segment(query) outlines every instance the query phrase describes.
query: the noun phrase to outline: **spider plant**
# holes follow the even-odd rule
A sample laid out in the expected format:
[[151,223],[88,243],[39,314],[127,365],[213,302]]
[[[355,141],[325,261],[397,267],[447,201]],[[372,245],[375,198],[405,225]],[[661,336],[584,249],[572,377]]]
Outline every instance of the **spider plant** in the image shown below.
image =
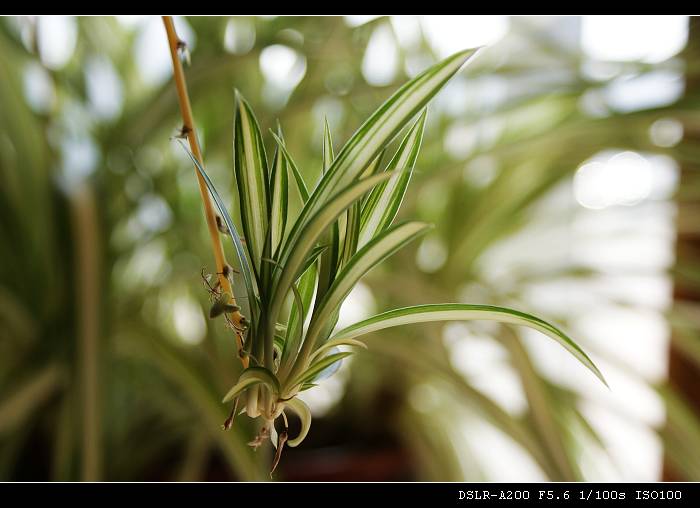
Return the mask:
[[[263,418],[262,432],[250,444],[256,448],[269,437],[278,450],[273,471],[285,443],[291,447],[301,444],[310,429],[310,409],[296,396],[332,374],[352,351],[340,351],[341,347],[364,347],[357,337],[391,327],[432,321],[489,320],[534,328],[558,342],[605,383],[604,377],[583,350],[560,329],[533,315],[498,306],[452,303],[411,306],[388,311],[336,331],[341,304],[356,284],[373,267],[428,231],[431,225],[418,222],[394,223],[418,156],[426,120],[426,105],[478,50],[470,49],[454,54],[411,79],[377,109],[335,155],[328,123],[324,129],[322,173],[316,182],[306,182],[286,146],[281,128],[271,133],[275,143],[274,155],[268,158],[259,124],[249,103],[236,91],[234,118],[233,161],[242,236],[199,159],[181,142],[212,196],[225,227],[221,228],[232,240],[243,281],[247,307],[239,355],[251,362],[222,400],[235,408],[224,426],[229,427],[239,407],[251,418]],[[288,438],[286,410],[296,413],[302,422],[301,431],[292,439]],[[212,289],[217,316],[223,304],[236,298],[217,285]],[[299,213],[293,214],[288,206],[292,186],[303,204]],[[401,140],[387,163],[383,163],[393,141],[402,134]],[[281,433],[274,428],[276,419],[283,420]],[[239,313],[238,304],[229,309]]]

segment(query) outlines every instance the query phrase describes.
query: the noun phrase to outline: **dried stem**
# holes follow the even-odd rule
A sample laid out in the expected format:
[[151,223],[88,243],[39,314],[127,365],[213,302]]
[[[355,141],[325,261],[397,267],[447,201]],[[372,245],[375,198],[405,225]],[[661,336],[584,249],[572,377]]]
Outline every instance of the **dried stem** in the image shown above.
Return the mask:
[[71,196],[71,211],[75,229],[76,249],[76,286],[78,293],[78,328],[80,371],[80,386],[82,414],[81,480],[86,481],[99,481],[102,474],[100,400],[101,383],[100,378],[100,339],[99,335],[100,279],[99,255],[95,246],[98,245],[97,207],[94,194],[88,186],[84,185],[76,188]]
[[[163,16],[163,20],[167,34],[172,61],[177,94],[183,121],[182,134],[187,137],[192,153],[202,167],[204,167],[203,159],[197,138],[183,69],[178,50],[182,47],[182,42],[177,35],[171,16]],[[231,303],[236,304],[235,296],[229,280],[224,274],[224,268],[227,264],[221,242],[220,235],[208,190],[205,181],[195,168],[205,212],[206,219],[211,239],[220,284],[223,290],[231,295]],[[238,328],[245,329],[241,322],[243,317],[238,310],[229,314],[232,321]],[[238,349],[241,350],[243,346],[243,334],[239,331],[235,331]],[[240,356],[244,367],[248,367],[249,359],[245,356]]]

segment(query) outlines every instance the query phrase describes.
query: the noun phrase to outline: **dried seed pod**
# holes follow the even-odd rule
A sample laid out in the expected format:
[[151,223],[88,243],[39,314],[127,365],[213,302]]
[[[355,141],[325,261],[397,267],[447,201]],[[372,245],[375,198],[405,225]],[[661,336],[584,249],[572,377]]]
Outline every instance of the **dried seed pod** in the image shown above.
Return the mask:
[[231,234],[229,229],[227,225],[219,215],[217,214],[215,217],[216,224],[219,231],[221,233],[225,235],[230,235]]
[[191,66],[191,58],[187,43],[181,40],[178,40],[176,45],[179,55],[181,59],[187,66]]
[[222,430],[230,430],[233,424],[238,406],[239,401],[239,397],[236,397],[232,410],[228,417],[222,426]]
[[221,272],[217,272],[217,274],[221,275],[227,279],[232,276],[232,274],[236,273],[240,273],[239,271],[235,269],[231,266],[227,264],[226,263],[223,267]]
[[288,439],[288,432],[286,427],[278,436],[277,448],[270,473],[270,477],[272,478],[272,474],[275,470],[280,461],[283,448],[285,444]]
[[225,313],[233,313],[241,309],[236,305],[228,303],[232,297],[227,293],[222,293],[214,302],[211,308],[209,314],[210,318],[214,318],[219,316]]
[[191,131],[191,130],[187,125],[183,125],[178,132],[178,133],[175,137],[175,138],[182,139],[186,139]]

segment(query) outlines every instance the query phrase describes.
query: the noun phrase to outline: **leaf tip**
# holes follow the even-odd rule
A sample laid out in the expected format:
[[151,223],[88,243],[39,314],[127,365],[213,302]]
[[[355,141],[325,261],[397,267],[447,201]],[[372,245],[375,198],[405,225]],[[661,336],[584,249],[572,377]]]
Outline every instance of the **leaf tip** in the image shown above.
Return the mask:
[[460,61],[460,68],[467,62],[473,58],[482,51],[486,46],[484,45],[476,46],[476,47],[463,50],[459,51],[453,55],[452,55],[451,59],[458,60]]

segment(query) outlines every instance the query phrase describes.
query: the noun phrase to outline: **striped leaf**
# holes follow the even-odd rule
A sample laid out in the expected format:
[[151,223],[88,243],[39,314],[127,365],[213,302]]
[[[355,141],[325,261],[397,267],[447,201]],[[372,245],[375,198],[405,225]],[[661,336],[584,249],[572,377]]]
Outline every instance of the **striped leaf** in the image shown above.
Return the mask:
[[[271,252],[275,254],[282,242],[284,236],[288,212],[288,166],[287,157],[280,153],[279,146],[275,152],[270,179],[270,185],[272,192],[271,202],[270,229]],[[281,129],[278,125],[278,132],[281,140],[282,137]]]
[[325,353],[330,349],[340,346],[350,346],[361,347],[367,350],[367,345],[359,340],[353,339],[334,339],[326,342],[320,347],[311,355],[310,360],[313,362],[316,358]]
[[254,366],[246,369],[240,376],[238,381],[229,391],[225,396],[222,402],[224,403],[228,402],[250,387],[255,385],[262,384],[266,386],[271,390],[273,394],[280,394],[280,387],[276,377],[266,368]]
[[356,179],[377,157],[384,148],[405,127],[406,123],[418,113],[462,66],[477,53],[478,49],[471,49],[456,53],[426,70],[405,84],[388,99],[355,133],[345,145],[321,179],[303,209],[284,245],[281,257],[285,259],[291,256],[291,251],[295,249],[300,235],[307,224],[318,211],[326,206],[330,197]]
[[327,172],[328,177],[326,185],[319,189],[320,198],[339,187],[343,187],[353,180],[365,169],[416,113],[420,111],[462,66],[478,52],[476,48],[456,53],[426,70],[405,84],[396,92],[363,124],[342,149]]
[[[343,359],[340,359],[319,372],[313,379],[305,382],[304,384],[311,382],[317,383],[323,380],[331,377],[339,370],[343,363]],[[328,350],[328,357],[333,355],[341,352],[338,347],[333,347]]]
[[[431,226],[417,222],[407,222],[385,231],[359,251],[337,277],[334,283],[314,314],[310,323],[300,357],[300,361],[304,362],[315,348],[318,339],[328,320],[328,316],[339,307],[356,284],[369,270],[413,240],[428,231]],[[304,368],[302,363],[300,368]]]
[[257,121],[248,103],[236,92],[235,106],[233,147],[234,159],[234,168],[240,201],[241,220],[247,248],[254,266],[260,274],[261,263],[268,226],[269,208],[269,176],[264,146]]
[[297,398],[295,398],[284,403],[297,414],[301,422],[301,429],[298,435],[293,439],[287,441],[287,445],[291,447],[296,447],[304,440],[307,435],[310,428],[311,420],[311,414],[307,405],[302,401]]
[[304,318],[307,314],[310,308],[317,280],[318,262],[310,266],[301,276],[298,283],[298,289],[301,299],[301,306],[293,305],[290,311],[290,315],[287,326],[287,336],[281,362],[280,375],[286,375],[288,368],[297,355],[302,336],[292,334],[295,329],[302,326]]
[[307,186],[301,174],[288,151],[286,148],[284,141],[281,130],[278,135],[271,131],[276,141],[278,150],[280,150],[285,159],[287,166],[291,171],[295,181],[297,190],[303,204],[307,202],[309,198],[309,194]]
[[[317,288],[317,301],[324,295],[332,283],[336,273],[336,268],[340,254],[340,233],[341,227],[339,223],[344,225],[347,220],[348,210],[340,216],[339,220],[335,222],[331,225],[329,230],[324,233],[322,239],[323,243],[329,245],[328,251],[321,257],[319,269],[319,274]],[[322,175],[326,173],[330,167],[334,158],[332,138],[329,126],[326,119],[324,126]],[[350,209],[356,206],[354,203]]]
[[308,382],[312,382],[319,374],[327,368],[346,357],[352,354],[352,352],[338,352],[324,357],[315,361],[305,370],[297,376],[293,378],[291,382],[285,385],[288,388],[293,391],[300,385]]
[[401,143],[395,155],[388,164],[387,171],[400,169],[390,180],[374,189],[367,198],[362,210],[361,227],[359,238],[359,246],[363,246],[368,242],[379,232],[390,226],[399,209],[409,183],[419,152],[425,124],[426,110],[423,110],[420,116]]
[[339,269],[346,265],[350,259],[357,251],[359,237],[360,233],[361,217],[361,211],[362,203],[360,199],[354,203],[346,213],[344,237],[341,253],[338,260],[337,267]]
[[268,320],[268,328],[271,334],[285,298],[293,283],[301,273],[301,268],[309,252],[329,225],[333,223],[342,212],[358,199],[369,191],[375,186],[390,177],[390,173],[383,173],[360,181],[350,186],[339,193],[322,209],[318,211],[305,227],[301,229],[293,250],[290,251],[287,257],[281,257],[280,262],[282,269],[275,278],[272,295],[270,301]]
[[323,160],[322,169],[322,174],[325,174],[331,166],[334,158],[333,146],[331,133],[327,118],[324,118],[324,130],[323,143],[322,156]]
[[217,208],[229,231],[238,260],[244,280],[249,303],[251,307],[251,315],[255,315],[259,295],[256,281],[247,257],[246,252],[237,229],[234,224],[224,204],[209,177],[189,149],[181,139],[177,139],[180,145],[185,151],[191,159],[197,170],[204,180]]
[[387,328],[402,325],[426,322],[472,320],[490,320],[504,323],[527,326],[543,333],[556,341],[566,349],[586,367],[594,373],[604,384],[608,386],[602,374],[592,361],[580,347],[561,330],[541,319],[526,313],[506,308],[487,305],[459,304],[433,304],[415,306],[397,309],[380,314],[352,325],[334,334],[333,339],[344,339],[351,338]]

